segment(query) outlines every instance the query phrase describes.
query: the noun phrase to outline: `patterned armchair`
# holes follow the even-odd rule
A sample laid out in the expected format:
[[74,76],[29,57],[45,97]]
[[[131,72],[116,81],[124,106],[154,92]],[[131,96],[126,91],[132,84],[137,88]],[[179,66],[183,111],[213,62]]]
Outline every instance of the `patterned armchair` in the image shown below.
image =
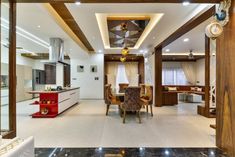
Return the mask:
[[124,101],[121,105],[121,109],[123,110],[123,123],[125,123],[126,113],[126,111],[136,111],[137,115],[139,119],[139,123],[141,123],[140,114],[140,110],[142,106],[141,102],[140,101],[140,87],[128,87],[125,92],[125,96]]
[[146,88],[146,92],[145,96],[142,96],[141,99],[142,106],[143,104],[146,108],[146,111],[148,115],[148,106],[150,106],[151,114],[152,117],[153,115],[153,111],[152,107],[153,103],[153,86],[146,85],[145,88]]
[[130,84],[124,83],[120,83],[119,86],[119,91],[120,93],[124,93],[126,89],[129,85]]
[[105,84],[105,97],[106,111],[106,115],[108,115],[110,105],[118,105],[119,110],[121,113],[120,108],[120,103],[121,103],[116,97],[112,95],[111,88],[111,84],[107,84],[106,86]]

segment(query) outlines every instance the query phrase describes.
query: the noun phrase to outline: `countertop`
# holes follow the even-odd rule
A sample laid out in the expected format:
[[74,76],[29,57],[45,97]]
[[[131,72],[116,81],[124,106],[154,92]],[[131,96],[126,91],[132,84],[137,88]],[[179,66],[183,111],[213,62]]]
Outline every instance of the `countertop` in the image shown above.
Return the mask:
[[72,88],[67,88],[62,90],[56,91],[30,91],[27,93],[31,94],[35,94],[48,93],[61,93],[73,90],[80,89],[80,87],[70,87]]

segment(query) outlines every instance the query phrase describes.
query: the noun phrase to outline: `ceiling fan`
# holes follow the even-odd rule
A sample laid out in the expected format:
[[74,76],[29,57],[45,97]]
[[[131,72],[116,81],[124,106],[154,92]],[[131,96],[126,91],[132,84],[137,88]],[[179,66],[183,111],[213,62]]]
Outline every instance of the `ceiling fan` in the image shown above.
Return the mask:
[[193,60],[191,59],[195,59],[194,58],[193,50],[190,50],[188,57],[188,59]]

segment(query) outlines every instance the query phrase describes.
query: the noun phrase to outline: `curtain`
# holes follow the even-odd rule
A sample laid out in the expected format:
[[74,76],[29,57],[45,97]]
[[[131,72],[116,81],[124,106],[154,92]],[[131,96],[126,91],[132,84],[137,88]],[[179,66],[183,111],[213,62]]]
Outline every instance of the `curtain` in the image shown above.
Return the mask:
[[195,85],[196,83],[196,72],[195,68],[194,63],[186,62],[182,63],[181,64],[181,65],[187,80],[189,84]]
[[130,86],[138,86],[139,81],[138,66],[138,62],[125,62],[124,65],[125,65],[126,73],[129,83]]
[[107,83],[110,84],[111,84],[112,89],[115,90],[116,90],[116,77],[118,69],[118,65],[117,62],[108,62],[107,65],[107,75],[106,73],[107,77]]

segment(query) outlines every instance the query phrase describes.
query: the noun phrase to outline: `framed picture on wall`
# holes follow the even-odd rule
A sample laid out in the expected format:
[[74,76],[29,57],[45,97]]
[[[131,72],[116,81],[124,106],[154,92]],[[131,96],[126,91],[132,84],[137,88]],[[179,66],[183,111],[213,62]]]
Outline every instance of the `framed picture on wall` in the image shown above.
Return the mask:
[[78,65],[77,68],[77,72],[84,72],[84,66],[82,65]]
[[97,66],[98,65],[91,65],[90,68],[90,72],[94,73],[98,71]]

